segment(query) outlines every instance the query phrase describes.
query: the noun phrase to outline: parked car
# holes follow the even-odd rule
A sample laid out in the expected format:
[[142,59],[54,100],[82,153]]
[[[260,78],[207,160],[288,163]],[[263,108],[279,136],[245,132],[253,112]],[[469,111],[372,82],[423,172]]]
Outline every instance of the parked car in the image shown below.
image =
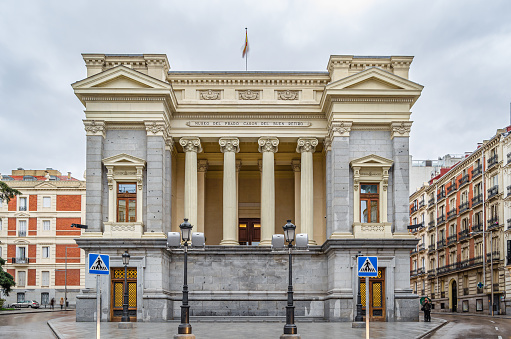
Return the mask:
[[39,308],[40,306],[40,305],[37,301],[33,300],[24,300],[26,301],[18,302],[14,303],[10,305],[10,307],[17,308],[27,308],[29,307],[34,308]]

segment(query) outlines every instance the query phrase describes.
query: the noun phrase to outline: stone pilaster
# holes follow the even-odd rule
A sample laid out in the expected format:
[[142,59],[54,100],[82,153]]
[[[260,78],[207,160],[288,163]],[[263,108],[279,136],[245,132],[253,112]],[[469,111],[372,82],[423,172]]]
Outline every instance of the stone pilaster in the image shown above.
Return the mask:
[[294,174],[294,199],[295,203],[294,206],[295,212],[294,223],[296,224],[298,233],[301,233],[302,228],[301,227],[301,210],[300,212],[301,204],[301,171],[300,160],[292,160],[291,164]]
[[261,152],[263,157],[262,166],[261,195],[261,246],[267,246],[271,245],[271,239],[275,229],[275,185],[274,162],[274,155],[278,150],[279,141],[277,137],[262,137],[258,140],[259,148],[259,152]]
[[205,194],[206,186],[205,188],[206,173],[209,165],[207,159],[198,160],[198,165],[197,169],[198,173],[197,179],[198,189],[198,214],[197,229],[196,227],[197,232],[204,232],[205,216]]
[[396,122],[391,124],[391,133],[393,156],[393,166],[391,174],[392,178],[393,202],[394,227],[393,231],[395,235],[401,234],[405,235],[408,234],[407,230],[407,226],[409,222],[409,201],[408,197],[409,191],[409,135],[412,122]]
[[324,141],[324,145],[323,149],[325,153],[325,171],[326,185],[325,189],[326,201],[326,237],[327,239],[331,233],[332,235],[332,225],[331,210],[332,194],[331,175],[332,171],[331,166],[331,139],[327,136]]
[[197,217],[198,213],[197,208],[198,199],[197,194],[197,154],[202,152],[201,143],[199,137],[182,137],[179,142],[186,154],[185,157],[185,179],[184,202],[184,218],[188,218],[190,223],[193,225],[197,225]]
[[309,244],[314,245],[317,243],[313,238],[314,223],[313,212],[314,199],[313,198],[313,154],[318,143],[317,138],[299,138],[297,142],[297,147],[296,151],[301,154],[301,197],[300,201],[301,205],[300,212],[301,210],[301,233],[308,233]]
[[237,175],[235,154],[239,151],[239,139],[230,137],[219,138],[220,149],[224,156],[223,183],[223,236],[220,245],[238,245],[237,232],[238,221],[236,220],[237,216],[237,184],[236,179]]

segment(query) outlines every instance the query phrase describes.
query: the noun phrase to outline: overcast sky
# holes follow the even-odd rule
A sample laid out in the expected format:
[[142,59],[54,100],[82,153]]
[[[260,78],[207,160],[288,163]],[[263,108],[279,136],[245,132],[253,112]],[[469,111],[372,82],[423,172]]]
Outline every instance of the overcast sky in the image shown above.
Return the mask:
[[330,54],[363,55],[415,55],[409,79],[425,86],[421,97],[412,109],[411,153],[415,159],[434,159],[447,153],[461,153],[474,150],[478,141],[491,138],[497,129],[510,125],[511,78],[511,1],[431,1],[360,1],[322,0],[192,1],[25,1],[0,1],[0,173],[9,174],[15,168],[35,169],[54,168],[82,179],[85,168],[85,134],[82,121],[84,108],[74,94],[70,84],[86,77],[86,69],[80,53],[140,54],[145,53],[162,53],[168,56],[173,71],[231,70],[244,70],[245,62],[241,57],[245,31],[248,26],[250,49],[248,63],[249,70],[266,71],[325,71]]

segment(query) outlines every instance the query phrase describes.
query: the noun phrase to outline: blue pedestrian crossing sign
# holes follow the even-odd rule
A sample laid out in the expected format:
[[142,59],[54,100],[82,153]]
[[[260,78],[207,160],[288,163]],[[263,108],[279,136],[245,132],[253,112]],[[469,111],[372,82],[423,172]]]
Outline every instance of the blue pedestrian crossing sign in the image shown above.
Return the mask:
[[89,253],[88,257],[89,269],[89,274],[95,274],[108,275],[110,272],[110,267],[109,256],[110,255]]
[[377,277],[378,275],[378,258],[375,256],[359,256],[358,259],[358,276],[361,277]]

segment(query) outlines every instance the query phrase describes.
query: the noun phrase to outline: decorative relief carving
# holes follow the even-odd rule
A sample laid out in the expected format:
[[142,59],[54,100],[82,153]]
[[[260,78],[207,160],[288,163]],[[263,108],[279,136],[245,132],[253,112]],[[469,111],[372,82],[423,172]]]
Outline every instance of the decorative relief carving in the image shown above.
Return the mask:
[[299,91],[293,90],[287,90],[283,91],[277,91],[277,96],[278,100],[298,100],[299,98]]
[[260,91],[244,90],[246,91],[239,91],[238,94],[239,100],[259,100],[260,98]]
[[221,91],[219,90],[207,90],[203,91],[199,91],[199,96],[200,100],[220,100],[221,95]]
[[233,138],[227,137],[225,138],[220,138],[219,141],[220,149],[222,153],[229,152],[233,152],[238,153],[240,149],[239,148],[239,139],[237,138]]
[[271,152],[275,153],[278,151],[279,139],[276,137],[262,137],[258,139],[259,151],[260,152]]
[[170,151],[172,151],[174,147],[174,142],[172,138],[170,137],[169,137],[165,139],[165,143],[166,147],[168,147]]
[[135,230],[135,225],[129,225],[113,224],[111,227],[111,231],[114,232],[134,232]]
[[348,121],[335,121],[333,122],[332,122],[329,128],[329,138],[332,139],[337,136],[349,136],[351,130],[352,124],[352,122]]
[[314,153],[315,149],[318,144],[318,140],[315,138],[299,138],[297,142],[297,147],[296,152],[300,153],[305,152],[310,152]]
[[323,143],[323,148],[325,152],[331,151],[331,141],[330,137],[326,136]]
[[361,231],[366,232],[385,232],[385,226],[383,225],[372,225],[362,224],[361,227]]
[[180,145],[183,147],[183,151],[186,152],[192,152],[201,153],[202,151],[200,140],[198,137],[182,137],[179,141]]
[[151,121],[153,122],[147,121],[145,121],[145,124],[147,133],[157,134],[166,132],[165,131],[165,126],[164,122],[156,121]]
[[409,136],[411,129],[412,122],[392,122],[391,125],[391,138],[398,136]]
[[104,134],[106,130],[104,121],[88,120],[83,120],[84,125],[85,129],[87,135],[97,135],[99,134],[104,136]]

